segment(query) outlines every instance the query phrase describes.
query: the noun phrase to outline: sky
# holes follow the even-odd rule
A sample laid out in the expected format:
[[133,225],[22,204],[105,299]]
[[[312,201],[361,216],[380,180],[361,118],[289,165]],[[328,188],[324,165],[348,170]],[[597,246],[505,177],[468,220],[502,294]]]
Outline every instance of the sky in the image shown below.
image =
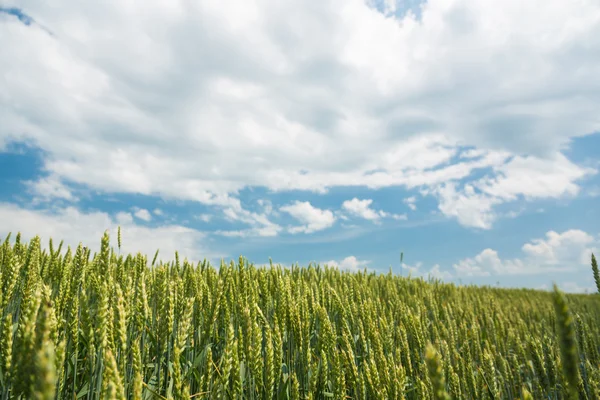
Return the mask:
[[229,262],[243,256],[255,264],[325,264],[342,269],[401,274],[463,284],[550,289],[554,281],[567,292],[595,292],[590,265],[591,253],[600,254],[600,3],[596,0],[503,0],[318,0],[220,0],[74,1],[64,8],[46,0],[0,0],[0,236],[20,232],[26,241],[38,234],[45,245],[50,237],[73,247],[81,243],[98,250],[102,233],[108,229],[115,247],[117,226],[122,228],[123,250],[173,260],[175,251],[190,261]]

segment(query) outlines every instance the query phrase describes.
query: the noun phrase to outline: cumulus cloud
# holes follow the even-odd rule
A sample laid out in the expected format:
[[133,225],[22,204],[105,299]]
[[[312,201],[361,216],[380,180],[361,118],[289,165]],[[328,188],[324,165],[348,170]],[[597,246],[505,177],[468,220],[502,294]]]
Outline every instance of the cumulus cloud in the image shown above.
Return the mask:
[[201,214],[196,217],[196,218],[206,223],[211,221],[212,217],[212,215],[208,214]]
[[523,258],[505,259],[501,258],[496,250],[488,248],[471,258],[466,258],[453,265],[457,276],[478,276],[532,274],[542,274],[549,271],[572,271],[589,264],[592,252],[597,253],[600,246],[600,239],[580,230],[573,229],[559,233],[552,231],[546,232],[546,238],[539,238],[523,245],[521,249],[524,254]]
[[[582,286],[575,282],[557,282],[557,285],[561,291],[569,293],[595,293],[597,290],[597,288],[590,286]],[[543,284],[537,288],[540,290],[550,291],[553,290],[553,287],[547,284]]]
[[[66,11],[41,0],[8,0],[7,7],[18,6],[40,24],[26,25],[12,15],[0,14],[0,34],[3,38],[0,73],[5,79],[0,84],[0,149],[17,140],[31,143],[43,150],[44,170],[58,179],[109,193],[133,193],[196,201],[240,214],[257,232],[276,227],[260,222],[261,217],[243,213],[237,197],[245,186],[265,186],[271,190],[309,190],[322,193],[335,186],[427,188],[440,201],[440,211],[466,225],[487,228],[494,224],[496,205],[520,198],[544,198],[578,194],[581,179],[593,171],[580,167],[561,155],[572,139],[599,130],[600,74],[600,8],[595,0],[580,0],[575,8],[569,2],[465,0],[449,2],[430,0],[422,6],[419,20],[413,13],[397,14],[398,2],[387,1],[381,13],[362,0],[326,0],[310,6],[303,2],[228,0],[224,3],[202,3],[151,1],[145,5],[143,15],[125,2],[76,2]],[[483,169],[491,171],[484,179],[472,178]],[[52,195],[64,197],[66,192],[58,189]]]
[[507,163],[494,167],[494,176],[487,175],[479,179],[463,185],[452,182],[440,185],[430,191],[439,198],[439,210],[446,215],[455,217],[462,225],[485,229],[489,229],[498,216],[494,210],[494,206],[519,199],[534,200],[577,196],[581,188],[574,182],[596,173],[594,169],[577,166],[561,154],[556,154],[553,158],[544,160],[533,157],[514,157]]
[[372,221],[377,222],[382,218],[386,218],[387,217],[395,219],[406,219],[406,215],[391,214],[382,210],[375,210],[370,207],[373,201],[372,199],[365,199],[361,200],[357,198],[352,198],[354,199],[344,201],[342,205],[342,209],[348,212],[353,215]]
[[526,255],[544,265],[558,265],[572,263],[581,265],[590,263],[591,252],[597,252],[597,247],[600,243],[600,239],[596,238],[589,234],[580,230],[573,229],[560,233],[553,231],[546,232],[546,239],[535,239],[521,247]]
[[38,203],[48,201],[55,199],[62,199],[71,202],[77,202],[79,199],[75,196],[70,188],[62,182],[59,177],[52,175],[51,176],[43,177],[36,180],[29,180],[24,182],[25,185],[28,191],[33,197],[33,202]]
[[434,266],[429,269],[423,269],[423,263],[419,261],[412,265],[404,263],[401,264],[402,271],[402,275],[418,276],[426,278],[432,277],[438,279],[445,281],[451,280],[453,278],[453,274],[449,271],[445,270],[442,270],[439,264],[435,264]]
[[457,184],[453,183],[448,183],[435,189],[435,193],[439,196],[440,201],[438,207],[441,212],[448,216],[455,217],[462,225],[479,228],[489,229],[495,218],[493,210],[493,206],[502,202],[499,200],[476,192],[474,186],[470,184],[465,185],[463,191],[457,190]]
[[134,213],[135,217],[136,217],[144,221],[148,222],[152,220],[152,216],[148,210],[144,209],[136,208]]
[[409,197],[404,199],[403,202],[413,211],[415,211],[417,208],[415,202],[416,204],[416,196],[411,196]]
[[214,259],[224,256],[208,250],[204,243],[206,239],[205,233],[179,225],[168,225],[154,228],[137,225],[130,213],[120,212],[113,216],[103,212],[94,211],[90,212],[82,212],[73,207],[69,207],[52,211],[29,210],[10,204],[0,203],[0,218],[3,222],[0,228],[0,234],[4,236],[11,232],[13,236],[19,231],[26,241],[39,234],[45,247],[51,237],[55,241],[64,240],[65,244],[75,248],[80,242],[94,251],[99,251],[100,241],[104,232],[108,230],[114,247],[116,247],[117,228],[120,224],[122,231],[122,250],[126,253],[137,253],[138,251],[151,257],[159,248],[161,258],[171,260],[177,250],[182,258],[186,257],[191,261],[196,261],[204,259]]
[[247,229],[234,231],[219,231],[216,233],[226,236],[251,236],[255,235],[260,236],[276,236],[282,229],[279,225],[271,221],[268,217],[267,213],[259,213],[251,212],[242,208],[240,203],[236,201],[234,207],[229,207],[224,209],[225,218],[231,221],[238,221],[253,226]]
[[279,210],[287,213],[305,225],[300,226],[296,226],[288,228],[288,231],[293,234],[298,233],[310,233],[326,229],[330,227],[335,223],[336,219],[332,211],[319,209],[313,206],[308,201],[304,202],[296,201],[294,203],[280,207]]
[[449,280],[453,278],[453,274],[449,271],[441,270],[441,268],[439,264],[435,264],[428,273],[429,276],[442,280]]
[[365,219],[372,220],[377,220],[386,214],[382,211],[376,211],[370,208],[372,201],[371,199],[360,200],[357,198],[353,198],[352,200],[348,200],[343,202],[342,207],[344,209],[352,214],[359,216]]
[[260,199],[258,200],[257,201],[258,205],[263,208],[264,214],[277,216],[279,214],[273,209],[273,205],[271,201],[267,199]]
[[[364,270],[371,262],[367,260],[360,260],[353,256],[348,256],[341,260],[342,261],[330,260],[325,262],[319,263],[322,265],[326,265],[337,268],[341,270],[344,270],[352,272],[356,272]],[[366,269],[371,269],[370,267]]]
[[527,272],[522,261],[518,259],[514,260],[501,260],[496,250],[488,248],[483,251],[472,258],[467,258],[460,261],[456,264],[454,266],[457,276],[488,276],[493,273],[500,274]]

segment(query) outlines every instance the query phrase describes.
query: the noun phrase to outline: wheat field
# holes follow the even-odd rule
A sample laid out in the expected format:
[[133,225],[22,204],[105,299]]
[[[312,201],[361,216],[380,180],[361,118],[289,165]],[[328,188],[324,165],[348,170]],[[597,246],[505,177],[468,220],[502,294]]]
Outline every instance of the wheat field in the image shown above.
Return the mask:
[[121,254],[120,231],[116,250],[105,233],[101,240],[100,253],[93,254],[81,244],[75,249],[54,246],[51,239],[45,251],[38,236],[25,243],[20,236],[6,237],[0,247],[0,399],[420,399],[600,399],[600,295],[563,294],[555,287],[553,292],[456,285],[364,271],[351,273],[324,266],[256,267],[244,259],[215,267],[205,261],[193,264],[176,256],[170,263],[157,262],[158,251],[151,262],[142,254]]

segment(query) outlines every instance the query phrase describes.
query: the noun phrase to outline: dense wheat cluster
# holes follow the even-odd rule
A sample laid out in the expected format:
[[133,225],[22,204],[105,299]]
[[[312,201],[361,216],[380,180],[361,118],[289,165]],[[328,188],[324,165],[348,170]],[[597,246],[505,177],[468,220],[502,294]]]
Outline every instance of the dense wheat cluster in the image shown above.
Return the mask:
[[169,264],[148,261],[144,255],[121,255],[119,249],[112,249],[106,233],[98,255],[80,245],[75,251],[52,247],[43,252],[38,236],[27,243],[6,238],[0,249],[0,397],[4,399],[311,399],[531,399],[600,398],[600,295],[564,295],[559,292],[466,287],[382,274],[345,272],[317,266],[284,268],[276,266],[258,268],[242,260],[215,268],[204,262],[195,266],[177,256]]

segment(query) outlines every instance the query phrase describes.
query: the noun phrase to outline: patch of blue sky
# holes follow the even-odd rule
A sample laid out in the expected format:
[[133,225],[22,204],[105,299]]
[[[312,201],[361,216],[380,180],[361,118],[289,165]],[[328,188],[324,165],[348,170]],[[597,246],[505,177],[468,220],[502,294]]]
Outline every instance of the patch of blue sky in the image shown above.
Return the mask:
[[[490,240],[488,236],[495,236],[487,232],[482,232],[466,229],[452,219],[440,219],[433,225],[423,225],[383,227],[378,235],[372,235],[367,239],[371,242],[368,246],[369,250],[376,249],[376,251],[371,251],[371,257],[379,259],[381,263],[387,264],[391,261],[396,261],[401,251],[405,253],[405,263],[413,265],[417,262],[421,262],[426,266],[432,267],[436,262],[443,266],[448,266],[450,262],[461,258],[474,252],[479,252]],[[460,243],[452,239],[460,236]]]
[[[481,159],[485,156],[483,155],[473,156],[469,156],[470,152],[479,150],[471,146],[459,146],[456,150],[455,154],[449,158],[446,162],[441,163],[430,169],[432,170],[436,170],[440,169],[461,163],[471,163]],[[470,174],[459,181],[474,181],[487,176],[494,176],[495,174],[493,168],[489,167],[474,168]],[[511,156],[504,161],[506,162],[510,161]]]
[[287,204],[297,201],[308,201],[315,207],[333,210],[339,210],[342,206],[343,202],[357,197],[359,200],[372,199],[371,208],[392,213],[399,213],[406,212],[408,209],[406,205],[402,203],[403,198],[414,195],[417,191],[411,191],[398,187],[377,189],[377,190],[370,189],[364,186],[337,186],[328,189],[327,194],[322,194],[303,191],[294,191],[277,193],[270,195],[273,202],[277,204]]
[[[170,202],[166,202],[157,196],[134,194],[111,193],[107,194],[91,192],[86,196],[82,196],[77,205],[82,212],[88,212],[99,211],[107,213],[113,217],[122,212],[133,214],[136,210],[141,209],[147,210],[151,215],[153,220],[160,220],[159,224],[163,224],[171,218],[176,216],[178,220],[183,215],[177,215],[177,209],[185,209],[185,215],[189,214],[188,207],[180,207]],[[162,215],[158,215],[153,211],[157,209],[161,211]],[[136,222],[143,224],[144,221],[136,217]]]
[[53,35],[52,31],[45,27],[39,24],[34,18],[23,11],[22,9],[14,7],[4,7],[0,6],[0,16],[5,15],[16,18],[22,23],[27,26],[36,26],[40,28],[50,35]]
[[581,187],[581,191],[578,196],[578,200],[585,198],[592,198],[591,204],[586,205],[590,208],[586,212],[597,212],[597,204],[600,197],[600,132],[586,136],[577,138],[571,143],[569,148],[563,152],[569,159],[573,160],[579,165],[594,169],[598,172],[579,181]]
[[[425,267],[431,267],[436,263],[445,264],[480,251],[486,244],[486,239],[478,232],[466,230],[451,219],[440,217],[433,222],[437,225],[432,230],[431,223],[425,224],[418,220],[414,224],[410,221],[396,221],[376,225],[369,221],[356,219],[350,228],[346,228],[341,225],[340,221],[332,228],[307,235],[302,234],[288,235],[267,240],[258,240],[254,238],[242,239],[236,248],[257,264],[268,254],[275,260],[286,263],[297,262],[304,266],[313,261],[340,260],[347,256],[354,256],[361,260],[370,260],[369,267],[386,272],[391,264],[395,273],[400,273],[399,264],[399,253],[405,251],[405,262],[411,265],[421,261]],[[460,246],[448,238],[461,236]]]
[[[385,272],[391,264],[395,273],[400,273],[398,257],[401,251],[405,251],[405,261],[409,266],[421,261],[425,270],[439,263],[443,271],[452,271],[452,264],[466,257],[472,257],[487,248],[496,249],[503,259],[523,257],[521,247],[532,239],[545,237],[546,232],[553,230],[561,232],[571,229],[579,229],[595,234],[597,228],[593,222],[598,220],[598,211],[594,204],[597,199],[589,197],[582,197],[537,201],[527,201],[523,199],[497,206],[495,210],[500,216],[489,230],[467,229],[451,218],[431,213],[437,209],[437,201],[433,196],[420,197],[417,191],[394,187],[373,190],[363,187],[335,187],[325,195],[299,191],[270,194],[264,189],[250,189],[256,199],[268,197],[276,208],[297,200],[308,201],[315,207],[339,210],[343,201],[356,197],[360,199],[373,199],[372,209],[395,213],[408,213],[408,221],[391,221],[378,225],[355,216],[349,221],[339,221],[331,228],[310,234],[284,235],[274,238],[262,238],[232,239],[228,241],[239,243],[235,253],[246,254],[251,261],[258,263],[266,262],[268,255],[278,262],[287,263],[299,262],[303,266],[310,262],[334,259],[339,261],[342,256],[354,255],[360,260],[370,260],[369,266]],[[489,278],[470,278],[493,286],[498,279],[509,284],[516,281],[514,277],[505,276]],[[402,199],[413,195],[417,197],[417,211],[408,210]],[[278,222],[284,226],[291,220],[283,215]],[[505,217],[510,212],[519,213],[516,218]],[[357,226],[353,228],[345,228],[342,224]],[[246,190],[239,194],[245,199]],[[460,237],[460,242],[449,239]],[[481,170],[481,176],[488,172]],[[574,208],[581,212],[573,212]]]
[[422,6],[427,2],[424,0],[367,0],[368,5],[387,15],[392,15],[399,19],[404,18],[410,11],[419,21],[422,14]]
[[279,263],[289,265],[295,263],[306,266],[311,262],[321,263],[328,260],[334,259],[339,260],[341,254],[346,254],[349,242],[328,243],[323,241],[316,241],[308,246],[301,240],[269,240],[254,238],[231,238],[228,242],[227,249],[228,253],[234,255],[242,254],[250,261],[256,264],[261,264],[268,263],[270,256],[275,264]]
[[527,212],[521,213],[515,218],[499,218],[494,225],[494,230],[498,232],[519,232],[519,237],[523,236],[532,238],[535,237],[541,237],[546,231],[553,230],[560,232],[570,229],[579,229],[594,234],[598,233],[597,221],[600,213],[598,209],[598,199],[590,196],[579,196],[570,198],[538,200],[530,203]]
[[571,142],[568,148],[563,151],[563,152],[568,158],[593,167],[600,168],[600,131],[599,131],[592,134],[576,138]]
[[[421,219],[423,218],[428,219],[432,211],[437,209],[437,202],[432,196],[422,196],[418,188],[407,189],[402,186],[392,186],[380,188],[375,190],[364,187],[348,187],[332,189],[332,193],[343,191],[344,195],[344,200],[350,200],[355,197],[359,199],[372,199],[373,201],[370,207],[376,210],[382,210],[391,214],[407,214],[407,221],[402,221],[394,220],[394,224],[398,224],[405,225],[405,223],[416,218]],[[412,197],[415,197],[415,202],[416,210],[411,210],[405,200]]]
[[[496,210],[501,215],[512,211],[520,212],[518,218],[499,218],[491,231],[470,230],[460,226],[452,219],[431,213],[437,209],[437,200],[431,196],[421,197],[417,189],[409,190],[399,187],[392,187],[373,190],[363,187],[335,187],[324,195],[303,191],[295,191],[271,193],[265,188],[253,187],[240,191],[239,196],[244,207],[251,211],[261,213],[264,209],[258,201],[268,199],[275,209],[297,201],[309,201],[314,207],[339,211],[343,202],[353,198],[373,200],[371,208],[392,213],[409,215],[407,221],[387,220],[380,226],[356,216],[351,216],[349,221],[338,220],[333,227],[307,235],[303,234],[292,235],[284,234],[278,238],[246,238],[245,241],[272,241],[276,245],[290,246],[311,244],[311,251],[321,243],[325,243],[329,251],[332,243],[345,241],[346,248],[370,250],[364,256],[378,257],[382,261],[393,258],[399,247],[411,250],[415,254],[429,254],[428,248],[432,245],[449,257],[469,255],[468,251],[456,252],[445,238],[461,235],[467,240],[461,243],[462,250],[477,250],[479,245],[493,242],[511,249],[519,249],[525,237],[542,237],[545,232],[552,229],[560,231],[576,227],[593,233],[594,227],[591,222],[598,212],[593,203],[596,199],[587,197],[529,202],[523,200],[499,206]],[[238,221],[225,221],[219,209],[191,201],[166,201],[157,196],[150,196],[131,194],[113,194],[99,195],[87,190],[87,195],[79,196],[78,209],[83,212],[100,211],[115,215],[119,212],[134,212],[136,208],[146,209],[153,214],[150,225],[177,223],[205,231],[218,230],[240,230],[248,228],[248,224]],[[42,152],[25,144],[10,144],[0,156],[0,179],[4,188],[0,195],[2,201],[10,201],[24,194],[23,181],[32,181],[44,175],[43,170]],[[576,140],[570,150],[575,158],[581,158],[594,148],[597,135]],[[288,214],[280,211],[278,218],[271,217],[273,221],[284,227],[301,224]],[[417,198],[415,211],[410,210],[403,200],[411,195]],[[84,186],[68,184],[77,193],[86,193]],[[199,218],[203,215],[210,215],[211,219],[205,222]],[[573,213],[571,206],[575,206],[583,212]],[[163,212],[163,216],[152,213],[157,208]],[[491,171],[481,170],[477,173],[483,176]],[[434,230],[426,228],[433,223],[438,224]],[[507,233],[520,231],[518,237]],[[537,209],[544,209],[545,213],[538,213]],[[143,220],[136,219],[138,223],[144,224]],[[427,262],[426,258],[419,261]]]
[[23,181],[33,180],[39,176],[40,170],[43,166],[43,152],[36,148],[23,143],[9,143],[0,153],[0,184],[2,188],[0,192],[0,201],[6,201],[15,200],[15,196],[18,196],[25,188]]
[[24,13],[21,9],[14,7],[4,7],[0,6],[0,13],[8,14],[17,18],[24,24],[29,26],[35,22],[32,17]]
[[298,201],[328,201],[324,199],[332,194],[330,187],[325,194],[305,190],[298,190],[296,189],[292,190],[272,191],[267,188],[261,187],[253,187],[255,199],[258,200],[262,194],[263,198],[268,198],[275,203],[280,205],[289,204]]
[[[120,212],[134,213],[141,208],[151,212],[152,221],[145,221],[136,217],[136,222],[141,225],[157,226],[167,224],[180,224],[201,230],[215,227],[206,225],[214,224],[200,220],[196,217],[207,214],[214,214],[214,210],[209,206],[190,201],[169,201],[157,196],[137,194],[109,193],[98,193],[84,185],[66,181],[67,186],[78,201],[72,201],[61,199],[50,199],[52,207],[74,206],[82,213],[103,212],[115,217]],[[39,148],[23,143],[11,142],[0,154],[0,201],[14,203],[24,208],[41,210],[49,208],[49,202],[33,202],[36,195],[31,193],[26,182],[34,182],[49,175],[44,171],[44,154]],[[161,214],[154,213],[157,208]]]

